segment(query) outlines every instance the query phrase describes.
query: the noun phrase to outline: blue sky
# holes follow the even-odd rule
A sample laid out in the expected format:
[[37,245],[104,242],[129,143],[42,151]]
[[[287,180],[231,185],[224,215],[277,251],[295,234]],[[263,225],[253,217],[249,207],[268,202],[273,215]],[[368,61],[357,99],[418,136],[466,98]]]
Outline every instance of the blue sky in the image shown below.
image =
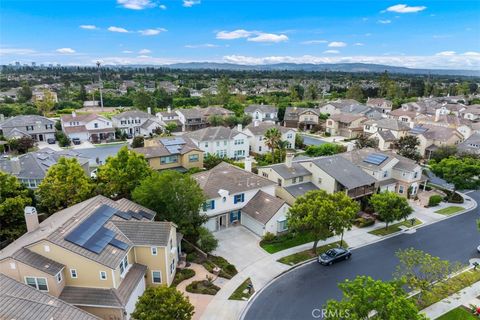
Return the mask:
[[168,1],[146,0],[117,0],[85,1],[63,0],[49,1],[1,0],[0,5],[0,63],[10,63],[14,61],[87,65],[99,59],[107,64],[160,64],[193,61],[208,61],[253,64],[285,62],[306,63],[365,62],[412,67],[469,69],[480,69],[480,1],[343,1],[314,1],[182,0]]

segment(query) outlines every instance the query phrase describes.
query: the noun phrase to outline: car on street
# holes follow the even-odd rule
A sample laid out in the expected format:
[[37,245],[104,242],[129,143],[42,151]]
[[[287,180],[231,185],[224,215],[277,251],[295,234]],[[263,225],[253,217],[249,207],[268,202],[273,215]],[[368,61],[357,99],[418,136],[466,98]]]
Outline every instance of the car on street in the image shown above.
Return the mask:
[[80,145],[81,143],[80,139],[78,138],[73,138],[72,141],[74,145]]
[[340,247],[336,248],[330,249],[318,257],[318,262],[323,265],[331,265],[336,262],[343,260],[347,260],[351,257],[352,253],[348,249]]
[[57,141],[53,138],[48,138],[47,141],[48,144],[55,144],[56,142]]

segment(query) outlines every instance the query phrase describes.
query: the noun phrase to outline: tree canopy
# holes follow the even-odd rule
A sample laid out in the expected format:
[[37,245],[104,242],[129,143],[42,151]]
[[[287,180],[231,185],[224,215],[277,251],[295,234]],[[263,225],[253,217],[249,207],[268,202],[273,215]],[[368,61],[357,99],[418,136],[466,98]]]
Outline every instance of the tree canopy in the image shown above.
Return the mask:
[[316,145],[311,145],[306,148],[306,154],[313,157],[323,156],[327,156],[337,154],[345,151],[347,149],[343,146],[338,144],[332,143],[322,143],[324,144]]
[[480,186],[480,160],[472,157],[465,156],[463,157],[451,157],[442,159],[440,162],[432,161],[430,164],[432,172],[455,186],[455,189],[478,189]]
[[408,202],[406,198],[399,195],[394,192],[384,192],[372,195],[370,199],[370,203],[373,207],[375,211],[379,216],[382,220],[386,222],[386,229],[388,229],[389,223],[402,219],[406,219],[413,211]]
[[397,150],[398,154],[399,154],[410,159],[417,161],[421,158],[421,156],[417,148],[420,144],[420,143],[419,139],[415,136],[411,136],[407,135],[407,136],[402,137],[395,143],[395,147]]

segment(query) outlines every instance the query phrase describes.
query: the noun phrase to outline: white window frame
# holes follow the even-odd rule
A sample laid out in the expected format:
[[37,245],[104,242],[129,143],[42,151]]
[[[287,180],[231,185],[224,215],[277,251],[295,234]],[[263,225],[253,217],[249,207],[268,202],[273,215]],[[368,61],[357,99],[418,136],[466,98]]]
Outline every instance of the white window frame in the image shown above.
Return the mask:
[[157,256],[158,252],[158,251],[157,247],[151,247],[151,253],[153,256]]
[[[152,270],[152,283],[155,284],[161,284],[162,282],[162,275],[160,270]],[[155,282],[154,279],[155,279],[154,274],[156,272],[158,272],[160,275],[160,282]]]
[[70,269],[70,274],[71,278],[75,279],[78,278],[78,274],[76,269]]
[[61,271],[57,273],[56,276],[57,283],[58,283],[62,282],[63,278],[62,275],[62,271]]
[[46,252],[50,252],[50,246],[48,245],[44,245],[44,251]]
[[16,263],[14,262],[10,262],[10,269],[15,270],[16,268]]
[[[99,271],[100,280],[105,281],[107,280],[107,272],[105,271]],[[105,275],[104,277],[101,275]]]
[[[27,278],[30,278],[35,280],[36,289],[43,292],[49,292],[49,290],[47,278],[43,277],[25,276],[24,278],[25,284],[31,287],[27,282]],[[38,279],[42,279],[45,280],[45,285],[47,288],[48,289],[44,290],[39,289]]]

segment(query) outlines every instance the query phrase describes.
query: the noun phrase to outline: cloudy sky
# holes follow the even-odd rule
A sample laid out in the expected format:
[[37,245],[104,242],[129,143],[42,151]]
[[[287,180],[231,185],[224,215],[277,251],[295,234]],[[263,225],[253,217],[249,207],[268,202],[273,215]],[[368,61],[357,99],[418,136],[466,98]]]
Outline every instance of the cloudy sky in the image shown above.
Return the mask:
[[298,1],[276,0],[263,1],[243,0],[157,0],[109,0],[93,1],[57,0],[53,1],[1,0],[0,11],[0,64],[16,62],[56,63],[78,65],[92,65],[97,60],[110,64],[165,64],[178,62],[205,61],[247,64],[258,64],[286,62],[305,63],[365,62],[410,67],[468,69],[480,69],[480,1],[427,1],[343,1]]

